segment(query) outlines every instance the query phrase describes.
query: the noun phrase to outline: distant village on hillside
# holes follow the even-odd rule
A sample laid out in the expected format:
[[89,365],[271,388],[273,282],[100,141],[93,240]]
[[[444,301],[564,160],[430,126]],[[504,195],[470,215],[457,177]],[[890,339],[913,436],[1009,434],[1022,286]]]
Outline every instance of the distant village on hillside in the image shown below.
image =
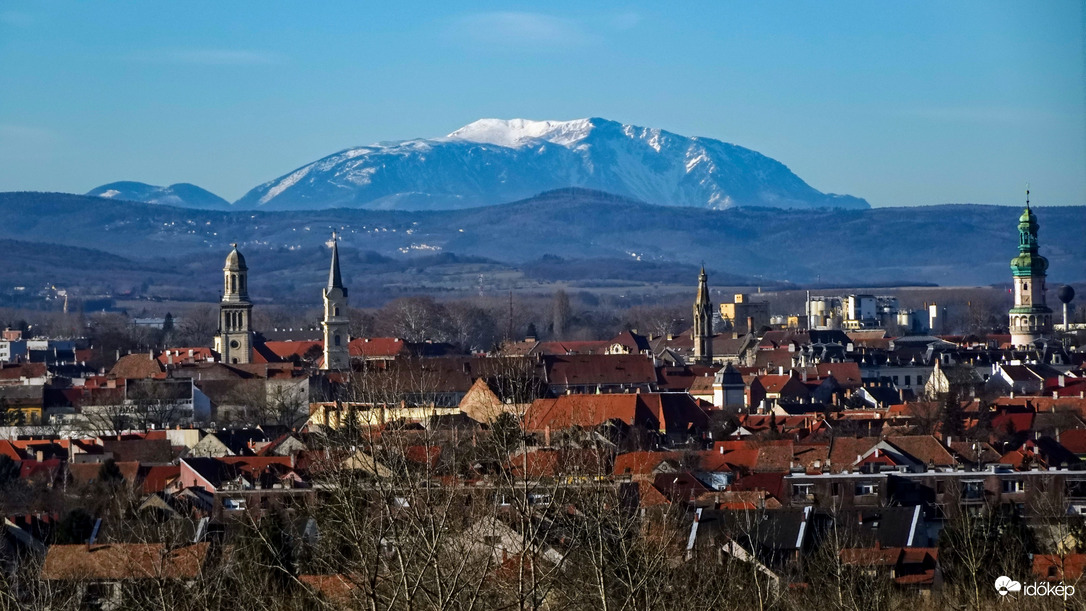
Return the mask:
[[[1038,214],[1027,204],[1018,222],[1018,252],[1008,270],[1015,302],[994,334],[955,334],[939,302],[906,309],[893,294],[808,292],[795,312],[776,312],[752,290],[715,304],[706,269],[691,280],[683,329],[626,329],[607,340],[565,339],[561,299],[548,335],[489,319],[479,337],[503,337],[491,346],[433,338],[426,303],[406,301],[397,313],[410,336],[357,336],[335,234],[320,296],[320,328],[258,328],[260,307],[249,294],[251,270],[237,244],[226,256],[215,323],[185,337],[204,342],[131,352],[89,345],[83,320],[69,337],[39,337],[31,325],[3,330],[0,356],[0,608],[221,608],[239,594],[286,608],[810,608],[829,598],[844,608],[991,608],[1006,594],[991,587],[1001,575],[1045,591],[1036,608],[1079,607],[1086,563],[1086,324],[1073,322],[1074,290],[1046,286],[1048,260],[1040,253]],[[180,321],[170,315],[136,318],[130,324],[167,338]]]

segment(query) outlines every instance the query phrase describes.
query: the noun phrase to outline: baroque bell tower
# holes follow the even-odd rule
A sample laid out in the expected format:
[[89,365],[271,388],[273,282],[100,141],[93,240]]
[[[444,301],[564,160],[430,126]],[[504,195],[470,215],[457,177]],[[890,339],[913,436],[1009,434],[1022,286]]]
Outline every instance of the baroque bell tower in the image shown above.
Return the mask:
[[219,353],[221,362],[229,364],[247,364],[251,362],[253,339],[251,314],[252,307],[247,290],[247,266],[244,258],[238,250],[236,242],[227,258],[223,269],[224,275],[224,285],[220,305],[219,324],[214,343],[214,350]]
[[707,284],[707,275],[703,265],[699,275],[699,284],[696,298],[693,308],[693,330],[692,335],[694,359],[698,365],[711,365],[713,356],[712,345],[712,323],[713,309],[710,299],[709,290]]
[[346,309],[348,291],[342,282],[338,253],[337,236],[333,232],[332,241],[332,256],[327,286],[323,290],[324,314],[322,322],[323,333],[324,359],[322,369],[343,371],[350,368],[350,361],[348,345],[349,341],[348,330],[349,324]]
[[1011,343],[1015,346],[1026,346],[1052,331],[1052,310],[1046,305],[1046,273],[1048,265],[1047,259],[1038,253],[1038,224],[1035,215],[1029,205],[1029,192],[1027,188],[1026,197],[1026,207],[1019,219],[1019,254],[1011,262],[1015,299],[1014,306],[1009,312]]

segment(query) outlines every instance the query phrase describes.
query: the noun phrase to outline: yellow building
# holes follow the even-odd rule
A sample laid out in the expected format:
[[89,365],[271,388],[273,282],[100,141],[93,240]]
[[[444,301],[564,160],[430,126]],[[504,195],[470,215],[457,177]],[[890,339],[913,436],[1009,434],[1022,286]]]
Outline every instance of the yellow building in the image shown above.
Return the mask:
[[719,307],[725,326],[743,332],[756,331],[762,327],[769,325],[770,320],[768,302],[752,302],[749,294],[735,294],[733,303],[721,303]]

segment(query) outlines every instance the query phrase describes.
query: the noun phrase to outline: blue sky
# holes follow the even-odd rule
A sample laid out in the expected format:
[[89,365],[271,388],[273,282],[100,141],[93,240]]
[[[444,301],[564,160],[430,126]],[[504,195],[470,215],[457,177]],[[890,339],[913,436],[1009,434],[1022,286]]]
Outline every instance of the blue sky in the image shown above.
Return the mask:
[[132,180],[161,184],[192,181],[232,201],[254,186],[339,149],[381,141],[444,135],[480,117],[567,119],[595,116],[733,142],[778,159],[818,190],[862,196],[877,206],[962,202],[1018,204],[1027,181],[1038,204],[1086,204],[1086,22],[1081,1],[1007,2],[715,2],[693,3],[477,2],[79,2],[3,0],[0,4],[0,190],[86,191],[107,181]]

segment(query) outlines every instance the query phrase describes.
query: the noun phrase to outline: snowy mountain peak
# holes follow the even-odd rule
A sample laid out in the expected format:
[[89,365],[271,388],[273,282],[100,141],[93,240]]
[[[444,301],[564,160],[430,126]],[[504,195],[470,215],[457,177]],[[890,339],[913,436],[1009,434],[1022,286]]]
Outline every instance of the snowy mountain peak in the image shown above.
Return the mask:
[[449,134],[447,138],[479,143],[491,144],[513,148],[519,148],[541,140],[564,146],[569,146],[588,137],[597,122],[602,120],[588,118],[565,121],[514,119],[498,119],[488,118],[475,121]]
[[545,191],[575,187],[587,188],[656,204],[721,209],[739,206],[786,208],[869,208],[866,200],[824,193],[811,187],[781,163],[752,150],[710,138],[688,137],[658,129],[627,125],[597,117],[563,121],[489,118],[475,121],[442,138],[397,141],[347,149],[318,160],[257,187],[235,202],[235,207],[292,210],[342,207],[398,210],[453,209],[493,205],[523,199]]

